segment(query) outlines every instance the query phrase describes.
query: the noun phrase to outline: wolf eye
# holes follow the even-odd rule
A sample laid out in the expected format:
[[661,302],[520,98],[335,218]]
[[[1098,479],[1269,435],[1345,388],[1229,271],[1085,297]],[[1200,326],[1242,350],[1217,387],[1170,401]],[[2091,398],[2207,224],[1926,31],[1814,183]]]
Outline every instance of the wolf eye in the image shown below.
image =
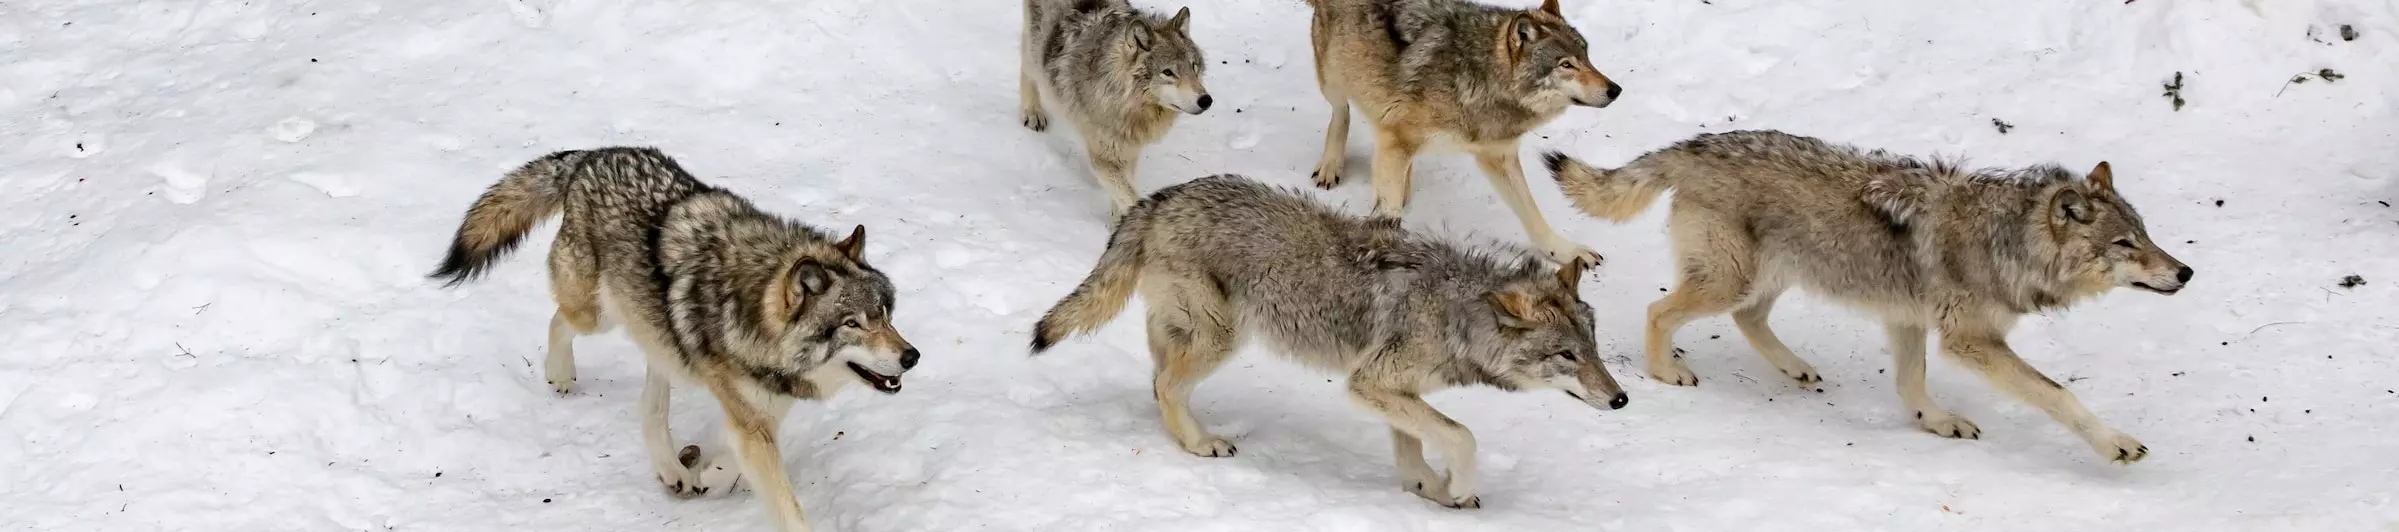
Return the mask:
[[2112,243],[2117,246],[2129,249],[2137,249],[2137,246],[2129,239],[2118,239]]
[[1170,68],[1161,71],[1161,75],[1167,77],[1175,77],[1175,71]]
[[1561,59],[1558,63],[1557,67],[1565,69],[1572,70],[1576,68],[1572,62],[1568,60]]
[[1561,358],[1569,362],[1578,362],[1578,357],[1570,351],[1562,351],[1552,355]]
[[862,325],[855,319],[847,319],[843,324],[844,327],[855,329],[861,329]]

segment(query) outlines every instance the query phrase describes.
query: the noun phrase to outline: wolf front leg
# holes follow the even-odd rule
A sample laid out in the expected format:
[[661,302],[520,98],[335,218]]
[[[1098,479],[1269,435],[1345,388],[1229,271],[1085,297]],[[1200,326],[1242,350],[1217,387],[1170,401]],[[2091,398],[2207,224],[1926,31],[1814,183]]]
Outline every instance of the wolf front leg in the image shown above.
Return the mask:
[[1141,146],[1087,131],[1085,135],[1085,145],[1094,177],[1109,196],[1111,220],[1122,217],[1139,199],[1134,186]]
[[1396,218],[1402,216],[1409,201],[1412,183],[1412,161],[1422,144],[1415,139],[1411,139],[1387,126],[1377,125],[1376,130],[1376,146],[1370,171],[1375,195],[1375,203],[1372,211],[1375,216]]
[[1916,325],[1892,322],[1885,325],[1895,365],[1894,374],[1903,405],[1912,412],[1919,426],[1934,434],[1952,438],[1979,439],[1979,428],[1970,421],[1949,412],[1937,404],[1927,392],[1925,382],[1926,358],[1926,329]]
[[1047,130],[1048,117],[1042,104],[1036,75],[1046,75],[1042,70],[1035,42],[1036,23],[1033,0],[1026,0],[1025,19],[1020,40],[1020,118],[1023,126],[1037,132]]
[[1998,334],[1942,330],[1940,344],[1944,352],[1972,368],[1996,387],[2040,409],[2084,439],[2102,458],[2127,464],[2142,460],[2149,450],[2142,443],[2109,427],[2083,406],[2074,395],[2021,360]]
[[[1384,415],[1395,432],[1395,451],[1405,450],[1410,441],[1397,439],[1403,435],[1432,443],[1442,454],[1448,469],[1446,485],[1440,488],[1427,488],[1416,493],[1446,507],[1466,509],[1480,508],[1480,500],[1476,493],[1477,467],[1475,438],[1465,427],[1433,408],[1413,392],[1402,391],[1368,382],[1353,375],[1350,386],[1351,397],[1362,406]],[[1397,457],[1405,470],[1407,457]],[[1416,460],[1421,463],[1421,455]]]
[[811,528],[794,493],[779,451],[777,436],[780,421],[791,405],[791,399],[773,396],[735,379],[719,377],[707,379],[711,391],[725,411],[727,436],[740,463],[741,475],[750,479],[752,489],[767,508],[771,520],[780,532],[809,532]]
[[658,480],[675,496],[687,498],[703,493],[704,488],[686,464],[682,463],[673,442],[669,416],[672,383],[664,370],[653,367],[648,370],[640,400],[644,446]]
[[1604,259],[1600,254],[1588,248],[1560,237],[1548,224],[1532,198],[1524,176],[1517,142],[1511,141],[1502,144],[1478,147],[1474,151],[1478,163],[1496,192],[1519,220],[1529,238],[1554,262],[1564,264],[1579,257],[1588,265],[1598,266]]
[[1431,469],[1423,454],[1422,440],[1394,426],[1390,431],[1393,439],[1394,457],[1402,489],[1429,500],[1444,501],[1443,495],[1446,490],[1446,479]]

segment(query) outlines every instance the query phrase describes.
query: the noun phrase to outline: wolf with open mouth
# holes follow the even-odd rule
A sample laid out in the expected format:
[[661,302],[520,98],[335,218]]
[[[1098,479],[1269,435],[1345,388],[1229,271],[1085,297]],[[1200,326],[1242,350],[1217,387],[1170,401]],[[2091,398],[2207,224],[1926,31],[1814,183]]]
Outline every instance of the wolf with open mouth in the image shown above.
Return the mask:
[[[779,422],[796,399],[824,399],[854,381],[889,395],[901,391],[901,375],[918,364],[919,354],[890,323],[895,290],[887,277],[864,261],[865,229],[858,226],[845,238],[758,210],[746,199],[696,180],[667,155],[644,147],[556,152],[522,166],[491,187],[468,210],[444,262],[433,276],[454,286],[476,278],[516,245],[538,223],[563,212],[563,221],[549,257],[549,277],[558,308],[549,327],[548,381],[560,394],[570,392],[575,378],[572,339],[622,324],[644,353],[648,370],[641,401],[644,443],[658,478],[673,493],[683,496],[725,491],[742,476],[749,477],[780,531],[810,529],[792,492],[775,439]],[[667,424],[669,391],[674,382],[704,385],[723,406],[733,450],[701,464],[694,447],[678,452]]]

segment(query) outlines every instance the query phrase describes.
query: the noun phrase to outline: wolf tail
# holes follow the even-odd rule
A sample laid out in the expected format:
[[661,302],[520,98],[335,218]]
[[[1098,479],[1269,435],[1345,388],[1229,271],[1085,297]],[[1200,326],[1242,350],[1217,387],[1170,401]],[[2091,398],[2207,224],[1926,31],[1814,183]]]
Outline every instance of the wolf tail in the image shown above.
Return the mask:
[[1047,311],[1034,328],[1031,349],[1034,354],[1039,354],[1066,337],[1096,329],[1120,313],[1137,287],[1144,261],[1144,242],[1159,202],[1165,194],[1159,194],[1138,203],[1118,220],[1096,266],[1075,290]]
[[428,277],[445,281],[444,286],[455,286],[472,280],[484,273],[496,261],[520,244],[524,235],[540,222],[558,213],[562,209],[565,186],[577,162],[582,159],[583,151],[563,151],[550,154],[530,162],[507,174],[483,194],[468,210],[441,265]]
[[1545,163],[1569,200],[1578,209],[1590,215],[1616,222],[1625,221],[1646,210],[1658,196],[1671,187],[1664,172],[1647,162],[1639,160],[1614,170],[1594,167],[1553,150],[1544,156]]

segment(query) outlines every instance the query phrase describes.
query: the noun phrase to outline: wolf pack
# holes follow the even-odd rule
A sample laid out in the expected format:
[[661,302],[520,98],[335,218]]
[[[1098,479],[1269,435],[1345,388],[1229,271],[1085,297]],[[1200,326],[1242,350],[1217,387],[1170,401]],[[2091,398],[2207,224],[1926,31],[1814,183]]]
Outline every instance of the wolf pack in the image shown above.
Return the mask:
[[[1553,0],[1525,10],[1453,0],[1308,0],[1317,85],[1330,110],[1312,185],[1328,189],[1342,184],[1353,108],[1372,126],[1371,213],[1346,213],[1297,191],[1237,175],[1206,176],[1140,196],[1133,185],[1140,155],[1181,117],[1214,107],[1189,7],[1164,16],[1117,0],[1025,0],[1019,119],[1031,131],[1047,130],[1055,114],[1071,122],[1107,202],[1113,227],[1088,276],[1030,326],[1033,354],[1109,323],[1140,293],[1160,421],[1175,444],[1197,457],[1235,457],[1237,445],[1208,431],[1189,406],[1192,390],[1251,340],[1313,369],[1343,375],[1350,400],[1389,423],[1399,488],[1447,508],[1479,508],[1476,436],[1422,398],[1445,388],[1555,389],[1596,410],[1624,409],[1631,400],[1606,367],[1580,281],[1602,256],[1553,232],[1531,200],[1519,140],[1573,107],[1607,108],[1625,89],[1591,63],[1588,44]],[[1922,431],[1973,440],[1982,429],[1936,403],[1925,387],[1928,335],[1950,359],[2063,424],[2104,459],[2131,464],[2149,453],[2013,352],[2005,336],[2019,316],[2065,307],[2123,287],[2174,295],[2195,273],[2159,247],[2104,161],[2081,173],[2056,165],[1972,170],[1953,160],[1896,155],[1772,130],[1701,134],[1608,169],[1553,151],[1540,161],[1576,211],[1625,222],[1672,190],[1665,221],[1675,265],[1671,291],[1649,305],[1642,360],[1649,377],[1677,387],[1701,383],[1672,343],[1677,330],[1696,319],[1728,313],[1753,350],[1789,379],[1812,384],[1822,377],[1767,325],[1777,299],[1796,287],[1881,318],[1901,401]],[[546,219],[562,216],[547,264],[556,311],[550,322],[545,377],[559,394],[574,390],[574,339],[622,327],[644,354],[648,374],[639,400],[643,443],[658,481],[679,497],[727,491],[745,477],[779,530],[809,530],[777,447],[778,424],[796,400],[826,398],[853,384],[894,395],[921,355],[894,326],[895,281],[871,265],[864,226],[842,234],[778,215],[699,179],[653,148],[605,148],[555,152],[510,171],[471,205],[434,277],[454,286],[477,278]],[[1520,222],[1530,246],[1454,240],[1403,226],[1414,158],[1423,153],[1465,151]],[[696,445],[677,448],[668,424],[669,391],[676,385],[704,387],[722,408],[730,451],[703,458]],[[1437,471],[1425,459],[1428,444],[1444,466]]]

